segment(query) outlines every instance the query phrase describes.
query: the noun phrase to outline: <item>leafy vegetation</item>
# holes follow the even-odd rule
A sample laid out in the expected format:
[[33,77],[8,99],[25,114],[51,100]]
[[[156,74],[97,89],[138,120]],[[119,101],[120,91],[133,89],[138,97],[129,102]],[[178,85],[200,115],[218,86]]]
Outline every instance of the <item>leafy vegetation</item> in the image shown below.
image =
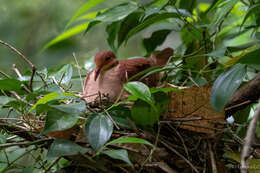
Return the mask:
[[[135,171],[135,167],[127,149],[119,145],[126,144],[141,144],[150,150],[149,157],[140,166],[139,172],[143,170],[145,164],[152,156],[158,145],[161,125],[160,118],[166,112],[171,101],[166,94],[173,91],[178,92],[183,92],[175,88],[150,88],[140,81],[132,81],[136,76],[130,78],[123,88],[132,95],[126,100],[117,101],[112,105],[101,105],[98,110],[94,110],[79,97],[80,91],[81,74],[76,73],[76,65],[66,64],[59,67],[47,69],[33,66],[30,71],[20,74],[18,69],[14,68],[18,78],[12,77],[1,71],[0,86],[0,149],[0,172],[19,169],[25,172],[40,172],[55,171],[73,163],[66,157],[76,155],[80,155],[93,162],[89,169],[106,171],[103,167],[97,168],[91,157],[96,159],[105,156],[125,162]],[[142,46],[143,56],[147,56],[156,51],[158,47],[166,45],[174,48],[174,55],[166,66],[151,68],[139,74],[144,78],[154,73],[165,72],[161,81],[180,86],[193,86],[212,85],[210,101],[212,109],[219,112],[223,111],[226,104],[239,87],[255,77],[260,69],[258,57],[259,53],[259,47],[260,3],[253,0],[215,0],[211,1],[187,0],[163,0],[129,1],[118,4],[109,8],[93,9],[101,4],[103,0],[89,0],[82,5],[66,24],[63,32],[44,45],[41,50],[41,54],[57,44],[62,45],[68,39],[78,34],[84,33],[85,38],[89,36],[89,32],[100,26],[106,27],[105,31],[107,35],[106,42],[116,54],[122,47],[126,47],[132,38],[139,38],[138,46]],[[254,105],[239,111],[233,115],[236,125],[228,125],[227,129],[240,139],[245,137],[245,131],[255,107]],[[116,131],[121,129],[133,129],[136,134],[141,129],[155,135],[155,137],[136,137],[120,134],[112,135]],[[236,153],[223,150],[224,156],[239,162]],[[26,165],[20,165],[19,161],[32,152],[36,152]],[[198,172],[199,165],[194,166],[186,161],[193,171]],[[134,101],[131,108],[122,106],[128,101]],[[178,46],[173,46],[175,38],[180,40]],[[11,46],[0,40],[2,45],[6,46],[12,50]],[[257,136],[260,136],[259,124],[256,131]],[[235,162],[224,163],[227,168]],[[224,135],[220,138],[224,141],[228,138]],[[20,56],[21,52],[15,51]],[[27,59],[24,60],[31,66]],[[23,129],[22,133],[16,132]],[[209,170],[210,166],[204,169]],[[84,133],[79,132],[83,129]],[[78,127],[84,127],[79,130]],[[49,159],[45,161],[45,157]]]

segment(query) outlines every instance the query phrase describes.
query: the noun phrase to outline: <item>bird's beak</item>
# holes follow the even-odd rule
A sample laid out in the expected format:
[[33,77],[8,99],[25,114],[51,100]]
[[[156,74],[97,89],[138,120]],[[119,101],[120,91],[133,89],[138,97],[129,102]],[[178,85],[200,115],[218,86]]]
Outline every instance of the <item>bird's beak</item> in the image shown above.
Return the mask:
[[95,72],[94,77],[95,82],[100,73],[101,69],[101,67],[97,68],[94,72],[94,74]]

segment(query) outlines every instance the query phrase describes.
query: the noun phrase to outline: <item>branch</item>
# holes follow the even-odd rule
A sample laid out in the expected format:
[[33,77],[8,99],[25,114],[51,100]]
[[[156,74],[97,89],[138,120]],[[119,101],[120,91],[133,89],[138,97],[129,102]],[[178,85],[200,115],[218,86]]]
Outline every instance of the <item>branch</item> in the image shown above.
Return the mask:
[[248,168],[248,164],[249,156],[251,155],[252,151],[252,146],[255,141],[255,132],[257,123],[260,118],[260,99],[258,105],[258,106],[251,121],[249,125],[245,139],[245,143],[244,143],[241,155],[241,173],[247,173]]
[[32,90],[32,86],[34,75],[37,69],[33,63],[29,60],[19,51],[15,48],[9,44],[1,40],[0,39],[0,44],[2,44],[6,46],[11,49],[11,50],[19,55],[32,69],[32,72],[30,81],[30,85],[29,85],[31,92]]

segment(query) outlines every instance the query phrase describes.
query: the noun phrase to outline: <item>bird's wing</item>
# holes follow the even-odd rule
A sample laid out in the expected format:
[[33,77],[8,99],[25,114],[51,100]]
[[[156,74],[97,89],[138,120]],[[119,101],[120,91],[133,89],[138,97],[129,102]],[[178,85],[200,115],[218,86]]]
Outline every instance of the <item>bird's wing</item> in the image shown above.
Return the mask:
[[150,58],[155,59],[156,63],[157,66],[158,64],[158,66],[167,64],[167,63],[169,59],[173,54],[173,49],[171,48],[166,48],[162,50],[156,55],[152,54]]
[[125,68],[127,72],[128,78],[129,78],[138,73],[148,68],[153,66],[156,63],[150,58],[138,58],[136,59],[131,59],[123,60],[119,61],[120,64],[125,66]]

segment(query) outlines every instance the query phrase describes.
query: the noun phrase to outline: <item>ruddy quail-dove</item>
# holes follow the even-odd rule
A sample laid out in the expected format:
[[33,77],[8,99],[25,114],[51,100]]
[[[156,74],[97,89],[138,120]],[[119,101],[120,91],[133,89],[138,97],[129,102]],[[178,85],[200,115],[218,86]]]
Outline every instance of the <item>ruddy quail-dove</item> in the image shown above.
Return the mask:
[[[102,51],[96,54],[94,59],[96,66],[92,71],[88,73],[84,83],[84,88],[82,96],[87,103],[97,101],[99,92],[102,95],[107,95],[110,102],[113,102],[119,97],[121,89],[123,88],[124,83],[126,83],[129,78],[138,73],[142,71],[151,67],[156,66],[165,65],[170,57],[173,55],[173,49],[167,48],[158,53],[156,56],[153,54],[148,58],[143,58],[145,57],[140,58],[121,60],[119,61],[115,55],[112,51]],[[148,86],[154,86],[158,83],[158,79],[153,75],[146,78]],[[127,94],[123,94],[121,99],[125,99]],[[141,77],[137,77],[133,80],[137,80]]]

